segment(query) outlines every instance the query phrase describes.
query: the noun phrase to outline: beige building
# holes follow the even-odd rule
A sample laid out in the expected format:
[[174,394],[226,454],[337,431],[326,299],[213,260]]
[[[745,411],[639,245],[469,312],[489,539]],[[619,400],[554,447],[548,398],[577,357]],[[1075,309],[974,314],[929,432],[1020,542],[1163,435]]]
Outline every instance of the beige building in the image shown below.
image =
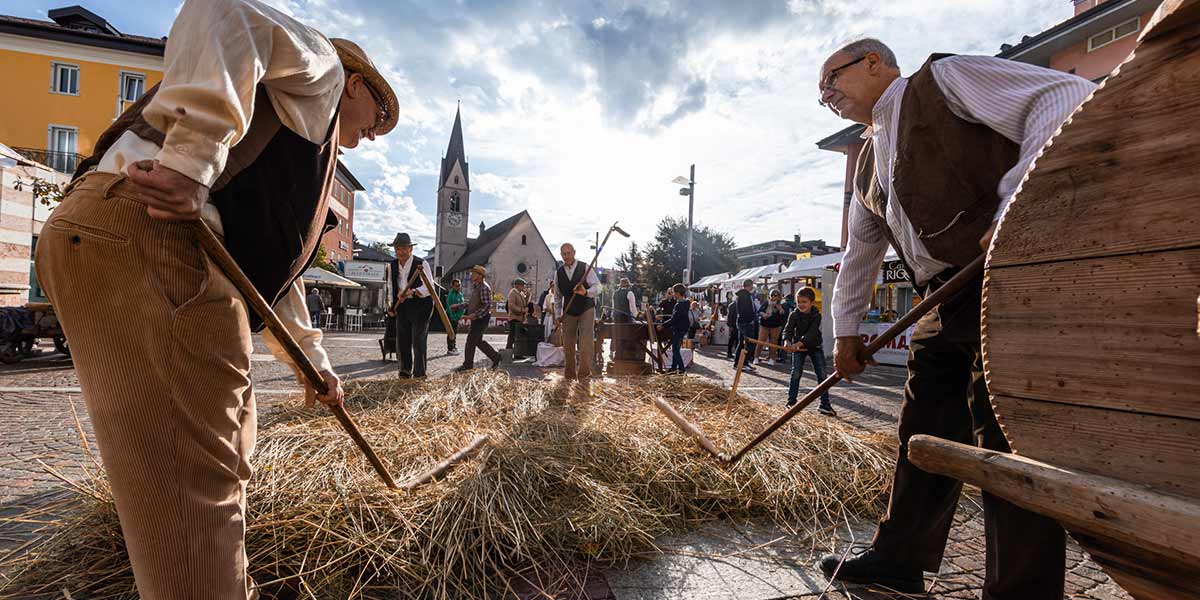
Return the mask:
[[557,267],[557,262],[529,213],[524,211],[505,219],[489,228],[480,221],[477,237],[468,238],[470,198],[469,171],[464,150],[461,115],[457,112],[446,154],[442,161],[438,193],[436,233],[433,251],[426,259],[431,261],[436,276],[447,286],[451,279],[459,278],[467,291],[470,285],[467,271],[474,265],[484,265],[489,272],[487,280],[497,294],[506,294],[515,279],[519,277],[530,283],[532,291],[539,294]]
[[50,207],[36,200],[33,190],[35,180],[39,179],[65,187],[70,177],[46,166],[28,159],[0,143],[0,306],[21,306],[30,301],[46,301],[33,275],[32,266],[33,251],[43,225],[49,216]]

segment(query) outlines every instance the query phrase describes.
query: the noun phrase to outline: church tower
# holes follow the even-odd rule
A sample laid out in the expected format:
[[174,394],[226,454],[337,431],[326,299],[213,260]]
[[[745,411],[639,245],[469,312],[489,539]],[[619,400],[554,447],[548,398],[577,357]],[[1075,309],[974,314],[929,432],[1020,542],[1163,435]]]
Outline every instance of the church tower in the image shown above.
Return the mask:
[[439,181],[434,257],[434,270],[438,276],[449,275],[449,270],[466,252],[469,203],[469,193],[468,164],[465,157],[460,108],[456,114],[447,150],[442,160]]

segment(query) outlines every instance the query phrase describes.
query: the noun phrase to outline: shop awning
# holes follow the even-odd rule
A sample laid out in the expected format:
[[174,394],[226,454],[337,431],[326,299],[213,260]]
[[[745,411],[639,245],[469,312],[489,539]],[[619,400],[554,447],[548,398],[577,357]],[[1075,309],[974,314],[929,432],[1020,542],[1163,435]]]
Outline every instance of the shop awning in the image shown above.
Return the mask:
[[748,279],[754,280],[760,284],[759,279],[770,276],[779,272],[784,266],[780,263],[775,264],[744,269],[721,283],[739,285],[745,280]]
[[689,289],[696,290],[703,290],[710,286],[718,285],[729,278],[730,273],[720,273],[706,276],[692,283],[689,287]]
[[828,268],[842,261],[843,252],[829,254],[793,261],[788,268],[771,276],[769,280],[773,283],[792,280],[807,277],[818,277]]
[[320,286],[348,288],[360,288],[364,286],[339,275],[317,267],[313,267],[306,270],[302,275],[302,281],[306,284]]

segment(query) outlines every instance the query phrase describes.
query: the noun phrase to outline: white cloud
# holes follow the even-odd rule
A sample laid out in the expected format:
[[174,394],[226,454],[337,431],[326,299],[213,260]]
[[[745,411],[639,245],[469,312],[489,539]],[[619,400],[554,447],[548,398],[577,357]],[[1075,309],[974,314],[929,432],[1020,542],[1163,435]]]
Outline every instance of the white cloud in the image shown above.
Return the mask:
[[[890,44],[909,73],[932,52],[995,53],[1002,42],[1016,42],[1071,16],[1067,0],[989,0],[864,2],[860,0],[714,1],[633,3],[601,0],[487,3],[397,1],[268,0],[272,4],[330,35],[357,39],[387,77],[400,102],[400,121],[392,134],[347,153],[345,159],[368,189],[357,203],[355,230],[365,239],[389,241],[397,231],[407,230],[427,248],[433,238],[432,214],[436,180],[457,101],[461,99],[472,186],[471,223],[491,222],[528,208],[549,243],[586,240],[618,219],[639,243],[648,240],[663,215],[686,215],[687,203],[670,180],[697,164],[696,220],[733,234],[739,244],[800,235],[838,243],[844,157],[817,149],[814,142],[848,125],[816,104],[816,69],[832,50],[851,38],[872,35]],[[611,261],[628,243],[620,239],[601,262]]]

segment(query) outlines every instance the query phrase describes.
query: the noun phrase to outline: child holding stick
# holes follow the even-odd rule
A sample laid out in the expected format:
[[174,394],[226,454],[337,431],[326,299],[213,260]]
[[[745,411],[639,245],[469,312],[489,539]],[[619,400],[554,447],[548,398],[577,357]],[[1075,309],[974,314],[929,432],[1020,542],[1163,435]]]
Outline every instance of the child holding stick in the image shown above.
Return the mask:
[[[796,403],[804,364],[806,357],[811,357],[815,374],[818,382],[825,380],[825,357],[822,346],[821,319],[820,311],[815,307],[815,293],[811,288],[805,287],[798,291],[796,297],[796,308],[789,317],[783,333],[785,344],[797,351],[791,352],[791,370],[787,406],[792,406]],[[836,416],[827,391],[821,397],[818,412],[828,416]]]

